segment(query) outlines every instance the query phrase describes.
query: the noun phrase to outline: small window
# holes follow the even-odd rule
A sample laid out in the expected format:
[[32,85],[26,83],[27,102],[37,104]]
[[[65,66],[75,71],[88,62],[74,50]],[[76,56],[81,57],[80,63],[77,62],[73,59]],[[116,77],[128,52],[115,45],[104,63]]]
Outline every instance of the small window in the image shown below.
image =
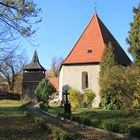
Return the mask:
[[84,89],[88,88],[88,73],[87,72],[83,72],[82,75],[82,89]]
[[92,53],[92,50],[87,50],[87,53]]

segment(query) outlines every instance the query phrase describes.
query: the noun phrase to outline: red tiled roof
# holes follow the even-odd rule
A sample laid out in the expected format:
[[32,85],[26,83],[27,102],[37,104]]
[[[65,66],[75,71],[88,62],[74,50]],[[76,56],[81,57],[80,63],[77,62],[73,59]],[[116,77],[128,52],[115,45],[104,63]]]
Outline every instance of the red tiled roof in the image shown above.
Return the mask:
[[[63,64],[87,63],[96,62],[100,62],[102,57],[105,46],[105,43],[108,43],[110,40],[114,49],[115,56],[118,62],[119,63],[123,65],[129,65],[131,62],[127,55],[126,54],[120,46],[113,36],[105,26],[96,14],[92,17],[92,18],[85,30],[73,48],[67,57],[63,62]],[[88,52],[89,50],[89,54]],[[92,50],[92,54],[91,52]]]
[[59,78],[58,77],[54,77],[52,78],[48,78],[48,79],[53,86],[54,86],[57,91],[59,90]]

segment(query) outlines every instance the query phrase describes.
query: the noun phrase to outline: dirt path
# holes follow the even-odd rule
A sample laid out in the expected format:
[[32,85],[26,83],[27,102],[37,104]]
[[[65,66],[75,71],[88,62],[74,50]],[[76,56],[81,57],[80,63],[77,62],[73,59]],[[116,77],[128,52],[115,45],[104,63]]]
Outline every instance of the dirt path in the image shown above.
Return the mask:
[[74,132],[79,134],[83,137],[82,138],[81,140],[139,140],[137,139],[131,138],[125,137],[127,136],[117,134],[102,130],[94,128],[88,127],[84,125],[79,124],[72,121],[67,120],[63,120],[57,117],[47,114],[42,111],[37,107],[32,106],[28,106],[28,110],[32,113],[43,118],[46,122],[64,130],[68,132]]

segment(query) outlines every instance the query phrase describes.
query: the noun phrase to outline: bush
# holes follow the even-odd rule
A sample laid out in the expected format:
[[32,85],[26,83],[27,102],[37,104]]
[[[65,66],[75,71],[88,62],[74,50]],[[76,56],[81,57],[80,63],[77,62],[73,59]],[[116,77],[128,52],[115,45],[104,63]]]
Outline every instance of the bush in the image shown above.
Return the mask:
[[90,119],[85,117],[80,117],[79,122],[86,125],[90,125],[91,123]]
[[102,128],[109,131],[115,132],[119,132],[119,128],[120,130],[119,125],[117,122],[110,121],[112,120],[106,120],[108,121],[103,121],[102,124]]
[[92,102],[95,97],[95,93],[91,90],[90,89],[86,89],[85,88],[83,97],[84,107],[92,107]]
[[28,111],[24,111],[24,115],[31,120],[33,119],[33,115],[29,112]]
[[51,131],[49,127],[46,123],[44,119],[43,121],[43,118],[39,117],[34,117],[34,123],[37,125],[43,130],[49,133],[51,133]]
[[59,136],[62,131],[63,133],[63,130],[51,125],[49,125],[50,127],[51,133],[55,139],[55,140],[59,140]]
[[34,123],[37,125],[39,125],[45,121],[40,117],[34,117]]
[[[36,96],[38,101],[42,103],[40,104],[44,104],[44,106],[45,108],[49,106],[48,104],[49,100],[51,97],[56,91],[56,90],[52,84],[51,84],[47,78],[46,78],[42,80],[37,87],[35,91],[35,96]],[[40,106],[44,107],[42,105]]]
[[64,113],[64,117],[68,119],[71,119],[71,113]]
[[130,125],[128,128],[129,134],[136,137],[140,138],[140,126],[134,125]]
[[95,127],[100,128],[100,126],[99,126],[101,122],[100,121],[99,119],[92,119],[91,122],[92,126]]
[[79,122],[80,118],[79,116],[72,116],[71,119],[73,121]]
[[124,115],[128,117],[128,116],[132,116],[136,115],[136,112],[133,108],[129,107],[127,108],[125,108],[124,111]]
[[74,134],[69,134],[71,133],[62,132],[64,133],[60,133],[59,138],[59,140],[75,140],[75,138],[76,138]]
[[65,117],[65,114],[63,113],[58,113],[57,116],[60,117]]
[[69,96],[69,100],[71,104],[72,109],[75,109],[81,107],[83,103],[83,96],[80,92],[75,89],[72,89],[72,87],[69,91],[70,95]]
[[44,122],[40,123],[40,125],[41,129],[48,132],[49,133],[51,133],[51,131],[48,125]]
[[48,111],[49,107],[50,108],[48,104],[46,103],[40,102],[40,104],[39,105],[42,110],[47,111]]
[[91,124],[91,122],[89,118],[76,116],[72,116],[71,119],[72,120],[78,122],[82,124],[89,125]]

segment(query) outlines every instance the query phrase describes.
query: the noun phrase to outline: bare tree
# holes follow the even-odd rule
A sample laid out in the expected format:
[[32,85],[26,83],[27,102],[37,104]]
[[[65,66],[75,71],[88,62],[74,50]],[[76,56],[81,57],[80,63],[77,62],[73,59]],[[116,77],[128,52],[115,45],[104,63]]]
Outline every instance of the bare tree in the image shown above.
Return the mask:
[[52,60],[51,63],[50,69],[48,70],[47,75],[49,77],[59,77],[59,70],[61,65],[63,61],[63,58],[62,57],[58,58],[54,56],[51,60]]
[[16,55],[15,52],[13,52],[10,57],[1,64],[0,71],[0,76],[3,81],[3,82],[7,83],[9,87],[9,91],[12,92],[14,92],[14,88],[15,88],[17,82],[15,81],[21,79],[22,75],[22,69],[25,64],[26,64],[26,60],[23,54],[23,53],[19,55]]
[[[35,31],[32,27],[33,23],[37,23],[41,20],[35,18],[37,17],[40,10],[36,8],[36,4],[32,1],[34,0],[0,0],[0,26],[1,24],[0,33],[0,43],[7,42],[7,40],[10,41],[18,37],[19,34],[23,36],[24,37],[28,37],[32,35]],[[34,17],[36,20],[33,20]]]
[[33,0],[0,0],[0,64],[1,64],[8,59],[9,59],[12,53],[15,49],[16,48],[11,47],[11,44],[16,40],[20,38],[18,37],[22,37],[24,38],[31,43],[29,39],[35,32],[36,30],[33,25],[41,21],[39,17],[38,17],[40,10],[40,9],[36,7],[36,5]]

